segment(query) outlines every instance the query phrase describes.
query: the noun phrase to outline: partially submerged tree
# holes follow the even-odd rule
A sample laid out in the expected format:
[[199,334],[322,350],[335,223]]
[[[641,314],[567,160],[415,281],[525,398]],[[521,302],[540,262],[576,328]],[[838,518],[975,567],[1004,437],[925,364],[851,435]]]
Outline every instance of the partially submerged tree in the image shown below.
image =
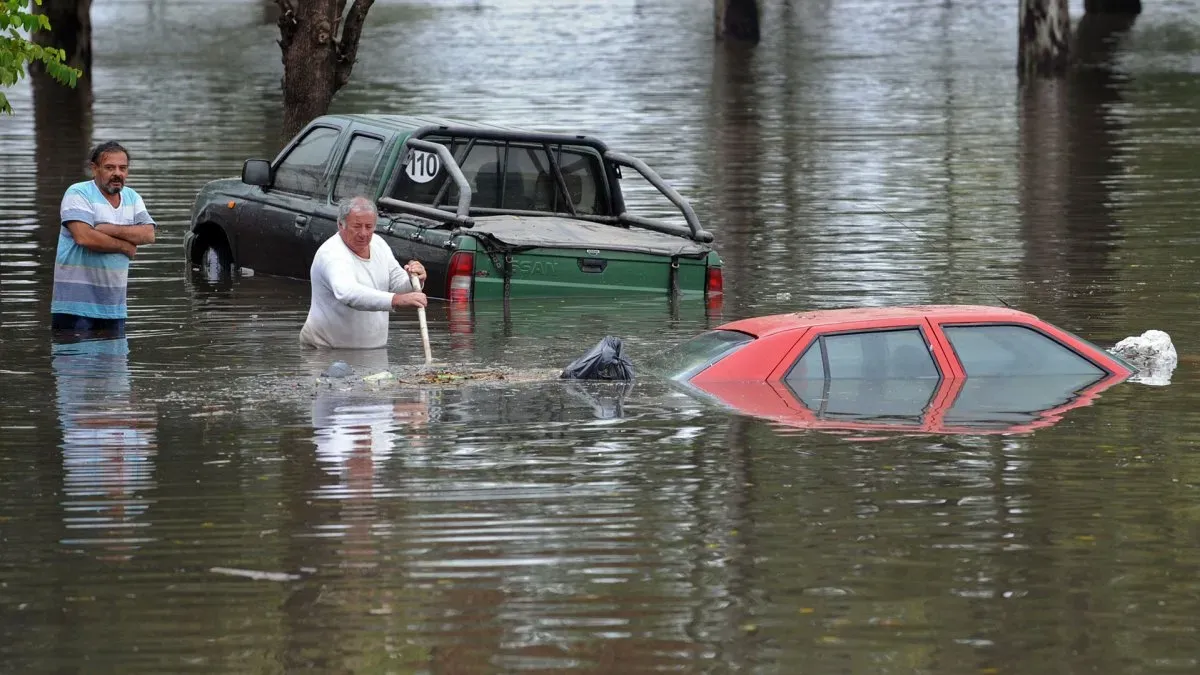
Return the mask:
[[[25,74],[26,65],[39,63],[53,79],[68,86],[74,87],[82,72],[66,64],[68,54],[62,49],[38,44],[27,37],[41,31],[50,31],[51,24],[47,16],[33,12],[34,5],[41,5],[42,0],[0,0],[0,89],[15,85]],[[5,94],[0,90],[0,113],[12,113],[12,108]]]
[[375,0],[354,0],[347,12],[348,0],[275,0],[281,11],[278,23],[281,35],[280,44],[284,69],[283,81],[284,135],[293,135],[314,118],[326,113],[335,93],[348,82],[354,65],[366,15]]
[[1018,73],[1022,78],[1037,77],[1056,77],[1065,74],[1069,65],[1069,51],[1070,21],[1068,0],[1020,0],[1019,11]]

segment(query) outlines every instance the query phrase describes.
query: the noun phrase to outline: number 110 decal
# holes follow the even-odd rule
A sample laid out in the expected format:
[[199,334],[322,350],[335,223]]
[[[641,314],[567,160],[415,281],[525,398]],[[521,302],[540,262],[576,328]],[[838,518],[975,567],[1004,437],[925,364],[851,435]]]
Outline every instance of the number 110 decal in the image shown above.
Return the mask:
[[440,171],[441,163],[437,154],[423,151],[413,151],[410,156],[405,171],[409,178],[415,183],[426,183],[434,179]]

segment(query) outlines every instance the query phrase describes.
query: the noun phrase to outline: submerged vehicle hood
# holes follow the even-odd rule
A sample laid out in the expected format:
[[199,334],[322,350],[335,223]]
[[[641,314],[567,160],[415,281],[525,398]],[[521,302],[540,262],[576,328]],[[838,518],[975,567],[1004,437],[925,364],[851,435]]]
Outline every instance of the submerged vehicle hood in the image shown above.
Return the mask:
[[710,246],[677,236],[646,230],[553,216],[525,216],[502,215],[476,218],[473,227],[461,232],[479,238],[489,237],[509,246],[523,248],[527,247],[597,249],[644,253],[667,256],[702,257],[712,250]]

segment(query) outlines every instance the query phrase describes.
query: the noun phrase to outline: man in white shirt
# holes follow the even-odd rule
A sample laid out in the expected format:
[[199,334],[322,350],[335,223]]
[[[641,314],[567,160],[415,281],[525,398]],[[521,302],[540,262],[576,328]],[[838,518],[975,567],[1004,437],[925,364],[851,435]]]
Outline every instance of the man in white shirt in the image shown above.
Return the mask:
[[415,274],[424,286],[426,271],[419,261],[409,261],[402,269],[385,242],[374,235],[377,213],[375,206],[369,199],[359,196],[342,201],[339,208],[337,236],[331,236],[318,250],[310,269],[312,295],[309,314],[300,334],[301,344],[314,347],[368,349],[384,347],[387,342],[389,311],[405,307],[426,307],[427,295],[412,286],[409,275]]

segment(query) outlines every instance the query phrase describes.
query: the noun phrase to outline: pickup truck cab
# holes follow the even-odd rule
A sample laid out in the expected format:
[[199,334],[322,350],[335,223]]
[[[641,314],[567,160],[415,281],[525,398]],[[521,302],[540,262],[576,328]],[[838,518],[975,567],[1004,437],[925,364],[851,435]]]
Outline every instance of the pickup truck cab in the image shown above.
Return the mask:
[[[384,115],[327,115],[312,121],[272,160],[246,159],[241,178],[218,179],[205,185],[196,197],[184,253],[191,267],[230,271],[247,268],[259,273],[306,279],[317,248],[335,233],[338,201],[359,194],[375,200],[380,212],[376,229],[399,261],[420,260],[427,270],[426,293],[435,298],[466,300],[518,297],[663,293],[719,299],[723,291],[722,262],[688,202],[639,159],[609,149],[602,141],[588,136],[544,133],[450,120]],[[638,173],[677,209],[683,223],[628,213],[619,181],[625,169]]]

